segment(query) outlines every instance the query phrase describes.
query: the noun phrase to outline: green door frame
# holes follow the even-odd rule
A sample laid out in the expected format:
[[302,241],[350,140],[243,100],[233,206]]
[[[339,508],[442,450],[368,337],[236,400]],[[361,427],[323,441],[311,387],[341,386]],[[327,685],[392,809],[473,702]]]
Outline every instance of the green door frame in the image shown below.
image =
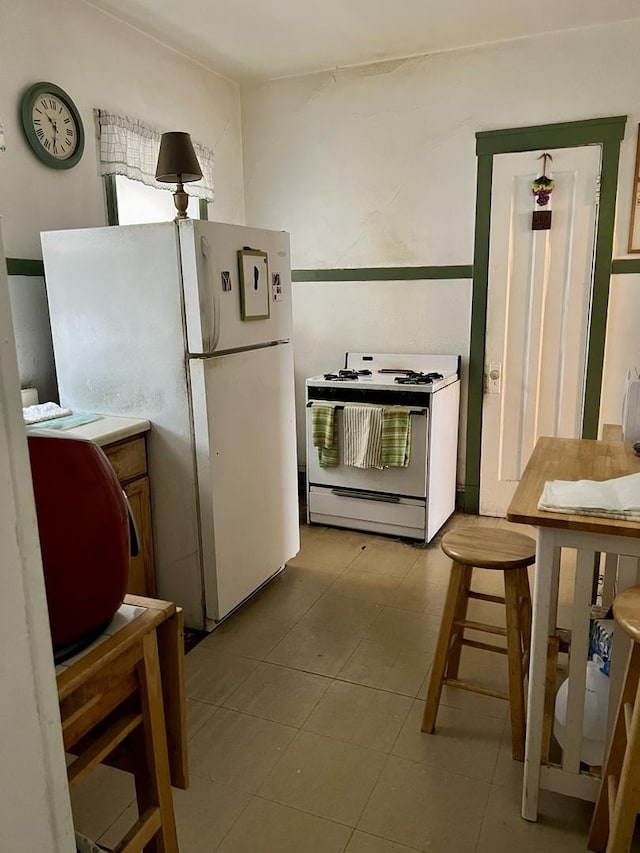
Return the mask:
[[602,145],[602,163],[599,211],[596,231],[592,299],[587,357],[585,395],[582,434],[584,438],[596,438],[597,434],[612,257],[614,224],[620,144],[624,136],[626,115],[606,118],[476,133],[477,182],[472,305],[467,425],[465,511],[477,514],[479,510],[480,466],[486,321],[488,287],[493,158],[496,154],[593,145]]

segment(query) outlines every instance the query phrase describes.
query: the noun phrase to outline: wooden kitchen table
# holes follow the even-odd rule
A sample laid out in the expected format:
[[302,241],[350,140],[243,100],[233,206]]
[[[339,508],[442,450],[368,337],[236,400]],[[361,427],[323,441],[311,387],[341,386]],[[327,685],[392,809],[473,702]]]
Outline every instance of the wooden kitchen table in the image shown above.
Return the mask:
[[[638,559],[640,555],[640,523],[589,516],[546,512],[538,509],[538,501],[547,480],[605,480],[640,472],[640,459],[634,455],[630,445],[620,441],[603,441],[542,437],[538,441],[507,512],[509,521],[536,526],[537,530],[537,549],[527,713],[527,727],[522,805],[522,817],[532,821],[537,820],[539,788],[543,788],[587,800],[595,801],[600,781],[598,776],[580,770],[580,752],[583,726],[584,698],[594,571],[602,553],[607,555],[607,574],[611,580],[611,568],[616,573],[615,582],[618,591],[638,582]],[[566,730],[561,765],[554,765],[543,759],[548,737],[549,711],[553,714],[553,703],[548,704],[545,716],[545,696],[555,695],[554,672],[547,673],[548,653],[557,637],[557,611],[561,549],[574,549],[577,553],[571,623],[571,646]],[[617,636],[611,666],[609,714],[609,727],[615,715],[616,702],[623,676],[628,643]]]

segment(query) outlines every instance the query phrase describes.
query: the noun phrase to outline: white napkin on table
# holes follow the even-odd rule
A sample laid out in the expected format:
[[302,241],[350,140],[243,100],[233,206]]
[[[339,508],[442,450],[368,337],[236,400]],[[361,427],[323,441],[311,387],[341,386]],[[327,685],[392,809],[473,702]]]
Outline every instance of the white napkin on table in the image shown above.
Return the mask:
[[546,482],[538,504],[539,509],[545,511],[605,517],[626,520],[640,520],[640,474],[633,474],[624,477],[602,481],[581,480],[577,481],[564,481],[558,480]]

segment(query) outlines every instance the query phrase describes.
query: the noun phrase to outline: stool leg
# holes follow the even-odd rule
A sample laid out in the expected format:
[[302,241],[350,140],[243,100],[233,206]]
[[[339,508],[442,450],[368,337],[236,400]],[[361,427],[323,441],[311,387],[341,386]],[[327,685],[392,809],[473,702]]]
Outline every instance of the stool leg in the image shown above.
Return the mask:
[[463,565],[461,579],[459,586],[455,611],[449,655],[446,668],[446,678],[458,679],[459,668],[462,648],[462,642],[464,635],[464,628],[455,628],[455,623],[466,620],[469,600],[468,596],[471,584],[473,570],[471,566]]
[[454,620],[458,602],[459,593],[463,579],[463,574],[466,567],[453,561],[451,570],[447,595],[445,602],[431,673],[422,726],[422,732],[433,733],[441,694],[442,683],[449,654]]
[[178,853],[178,847],[171,787],[158,651],[156,635],[154,631],[144,637],[143,644],[144,655],[139,667],[141,703],[143,720],[144,759],[138,749],[135,770],[135,776],[139,814],[150,808],[158,807],[160,814],[160,828],[154,838],[145,848],[150,853]]
[[519,596],[521,585],[517,575],[517,570],[506,570],[504,574],[509,674],[509,694],[511,718],[512,754],[514,760],[524,761],[525,729],[525,708],[523,658],[523,650],[522,646],[523,634],[520,617]]
[[[586,848],[597,853],[613,850],[623,850],[623,847],[612,847],[606,843],[611,832],[610,842],[616,843],[613,833],[615,819],[618,815],[617,835],[620,840],[621,822],[619,812],[622,806],[624,790],[623,781],[625,776],[626,754],[628,754],[631,764],[639,764],[637,754],[631,755],[631,743],[627,744],[624,705],[635,701],[635,705],[632,723],[637,749],[639,700],[637,696],[640,676],[640,645],[634,644],[631,651],[606,760],[602,773],[602,780],[592,820]],[[613,815],[609,815],[608,777],[620,779],[616,806]],[[632,817],[635,824],[635,809]]]

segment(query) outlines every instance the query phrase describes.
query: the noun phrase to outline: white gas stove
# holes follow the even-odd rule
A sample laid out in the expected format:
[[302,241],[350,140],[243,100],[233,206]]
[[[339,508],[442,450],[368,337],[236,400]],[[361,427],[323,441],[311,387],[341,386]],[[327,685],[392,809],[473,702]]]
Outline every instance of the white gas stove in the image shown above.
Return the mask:
[[[455,502],[459,393],[460,355],[346,353],[344,367],[306,380],[307,400],[307,479],[308,522],[373,531],[429,541],[454,510]],[[363,469],[345,465],[342,456],[343,412],[345,405],[405,406],[411,414],[411,448],[409,465],[403,468]],[[334,404],[340,463],[334,467],[321,467],[311,433],[313,403]]]

